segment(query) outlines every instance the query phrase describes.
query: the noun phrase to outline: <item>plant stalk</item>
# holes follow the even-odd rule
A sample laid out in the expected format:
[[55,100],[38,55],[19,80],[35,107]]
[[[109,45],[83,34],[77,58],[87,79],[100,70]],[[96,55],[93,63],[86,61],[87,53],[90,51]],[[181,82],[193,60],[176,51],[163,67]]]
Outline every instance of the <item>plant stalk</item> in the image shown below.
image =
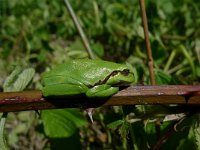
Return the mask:
[[88,54],[89,58],[94,59],[95,59],[95,56],[91,48],[88,40],[87,37],[86,37],[84,32],[83,29],[82,29],[80,24],[73,10],[73,9],[70,4],[68,0],[64,0],[65,4],[70,15],[74,23],[74,24],[78,31],[84,46],[85,47]]
[[148,62],[148,66],[150,75],[150,79],[151,85],[155,85],[156,84],[155,79],[154,70],[154,66],[152,54],[151,46],[149,38],[149,35],[148,26],[146,12],[145,8],[145,4],[144,0],[139,0],[140,2],[141,15],[143,24],[144,31],[144,35],[147,49]]

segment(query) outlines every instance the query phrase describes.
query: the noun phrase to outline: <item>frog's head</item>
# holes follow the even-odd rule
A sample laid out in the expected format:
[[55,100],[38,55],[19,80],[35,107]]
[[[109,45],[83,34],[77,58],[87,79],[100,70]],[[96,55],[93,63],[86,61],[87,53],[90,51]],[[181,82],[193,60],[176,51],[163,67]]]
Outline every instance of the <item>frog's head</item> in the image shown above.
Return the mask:
[[112,72],[109,76],[107,76],[106,84],[118,86],[126,86],[131,84],[129,83],[133,83],[135,81],[134,74],[132,72],[131,73],[129,69],[125,69],[121,70],[116,70]]

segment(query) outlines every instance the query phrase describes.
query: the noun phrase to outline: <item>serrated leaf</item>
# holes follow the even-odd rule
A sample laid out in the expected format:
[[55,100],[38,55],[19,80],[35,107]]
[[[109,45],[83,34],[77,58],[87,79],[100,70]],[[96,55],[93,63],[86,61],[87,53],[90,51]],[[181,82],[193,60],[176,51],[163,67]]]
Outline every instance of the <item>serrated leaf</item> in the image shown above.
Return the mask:
[[155,73],[156,73],[156,83],[159,85],[165,84],[169,84],[172,80],[172,77],[169,75],[165,73],[161,70],[159,70],[157,69]]
[[47,136],[53,138],[58,138],[69,137],[73,135],[77,129],[77,128],[82,126],[86,124],[87,123],[86,121],[81,114],[77,109],[58,109],[56,110],[46,110],[42,111],[42,117],[44,128],[44,130]]
[[195,142],[194,142],[197,149],[200,149],[200,129],[199,122],[196,122],[195,124],[195,128],[193,130],[194,134]]
[[[20,91],[24,90],[29,83],[33,77],[35,72],[35,70],[31,68],[28,68],[22,71],[23,70],[19,67],[16,67],[14,71],[8,76],[3,86],[4,92],[19,91]],[[6,150],[7,148],[8,150],[7,145],[4,138],[4,132],[5,122],[7,117],[7,113],[3,113],[3,115],[0,120],[0,146],[1,148]],[[21,130],[25,129],[23,123],[21,126],[17,126],[20,127],[15,129]]]
[[24,90],[29,83],[32,79],[35,73],[35,70],[32,68],[28,68],[22,71],[23,70],[19,67],[17,67],[7,78],[3,86],[4,90],[4,92],[19,91],[20,91]]
[[124,120],[119,120],[112,122],[107,125],[107,127],[111,129],[115,129],[124,123]]
[[120,137],[126,137],[129,131],[129,126],[128,122],[127,122],[124,120],[117,120],[107,125],[107,127],[111,129],[115,129],[119,127],[119,131],[118,129],[120,135],[122,136]]
[[7,77],[3,85],[4,92],[8,92],[13,90],[12,89],[13,84],[17,78],[17,77],[20,73],[21,72],[21,68],[20,67],[16,67],[14,71]]
[[24,70],[19,75],[13,86],[14,86],[15,91],[21,91],[25,89],[25,88],[29,83],[32,79],[35,73],[35,70],[32,68],[28,68]]
[[121,136],[121,137],[125,138],[123,137],[127,137],[129,130],[129,123],[124,121],[122,125],[119,129],[119,133]]

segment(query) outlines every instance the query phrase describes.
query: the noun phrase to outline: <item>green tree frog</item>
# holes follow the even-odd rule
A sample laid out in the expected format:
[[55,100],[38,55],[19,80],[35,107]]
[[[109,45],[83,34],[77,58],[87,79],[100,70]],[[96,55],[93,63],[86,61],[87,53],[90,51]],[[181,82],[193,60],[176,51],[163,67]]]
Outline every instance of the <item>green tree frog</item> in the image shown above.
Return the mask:
[[129,71],[128,67],[124,64],[119,64],[111,62],[101,60],[81,59],[75,59],[63,64],[59,65],[50,71],[44,74],[42,80],[43,87],[42,90],[43,96],[47,97],[48,96],[68,96],[82,94],[86,94],[87,97],[107,97],[113,95],[119,91],[119,86],[126,86],[133,82],[134,82],[134,77],[133,73]]

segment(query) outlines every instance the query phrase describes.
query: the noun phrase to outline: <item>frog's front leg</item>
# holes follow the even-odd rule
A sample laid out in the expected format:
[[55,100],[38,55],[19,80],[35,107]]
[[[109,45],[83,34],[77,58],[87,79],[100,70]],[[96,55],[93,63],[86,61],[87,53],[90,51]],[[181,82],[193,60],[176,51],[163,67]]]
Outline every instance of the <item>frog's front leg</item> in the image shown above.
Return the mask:
[[97,85],[87,90],[89,91],[86,92],[86,96],[89,97],[107,97],[111,96],[119,91],[119,87],[113,87],[109,85],[103,84],[101,85]]

